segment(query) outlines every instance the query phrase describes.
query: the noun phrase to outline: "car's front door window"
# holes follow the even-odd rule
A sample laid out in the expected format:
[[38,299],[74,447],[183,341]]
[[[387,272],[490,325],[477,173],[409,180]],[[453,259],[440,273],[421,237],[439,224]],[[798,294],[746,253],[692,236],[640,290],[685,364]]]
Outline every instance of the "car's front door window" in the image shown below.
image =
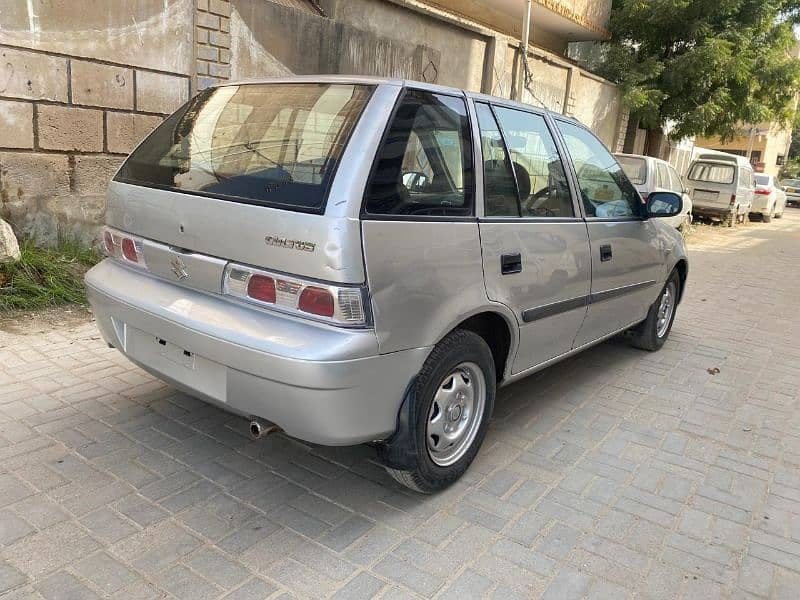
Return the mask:
[[607,218],[614,219],[640,217],[643,205],[639,195],[611,154],[595,136],[578,125],[558,120],[558,127],[562,134],[575,169],[582,198],[587,217]]

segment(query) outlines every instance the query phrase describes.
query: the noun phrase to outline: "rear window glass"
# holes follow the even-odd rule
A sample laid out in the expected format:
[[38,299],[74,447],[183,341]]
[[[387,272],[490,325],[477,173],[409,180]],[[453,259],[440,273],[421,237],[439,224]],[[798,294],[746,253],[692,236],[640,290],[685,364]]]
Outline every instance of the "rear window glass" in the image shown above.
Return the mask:
[[716,163],[709,163],[697,162],[691,168],[688,176],[689,180],[713,183],[728,184],[733,183],[734,179],[735,170],[732,165],[724,165]]
[[622,166],[623,170],[631,182],[638,185],[646,183],[647,167],[645,159],[626,156],[616,156],[618,163]]
[[765,175],[755,175],[755,180],[758,185],[767,186],[770,184],[770,180],[769,176]]
[[166,120],[130,155],[116,176],[117,181],[298,210],[319,211],[324,207],[326,194],[345,145],[371,93],[371,86],[341,84],[249,84],[219,87],[203,91]]

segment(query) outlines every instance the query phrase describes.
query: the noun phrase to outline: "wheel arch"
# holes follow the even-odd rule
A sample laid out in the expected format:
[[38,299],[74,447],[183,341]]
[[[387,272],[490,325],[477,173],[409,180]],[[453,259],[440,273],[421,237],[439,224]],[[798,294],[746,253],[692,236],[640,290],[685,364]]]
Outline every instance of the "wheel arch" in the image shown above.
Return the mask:
[[685,258],[680,258],[672,269],[676,270],[678,273],[680,281],[680,290],[678,300],[679,304],[682,299],[685,288],[685,286],[688,276],[688,260]]

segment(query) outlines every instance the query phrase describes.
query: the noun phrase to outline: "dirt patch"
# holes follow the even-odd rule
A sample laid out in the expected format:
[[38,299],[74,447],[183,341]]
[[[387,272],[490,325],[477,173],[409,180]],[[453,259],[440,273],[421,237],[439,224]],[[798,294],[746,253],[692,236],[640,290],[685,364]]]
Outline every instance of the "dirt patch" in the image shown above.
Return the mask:
[[49,332],[55,329],[67,329],[85,324],[93,320],[91,309],[80,305],[70,304],[62,306],[32,311],[5,311],[0,314],[0,331],[21,335],[32,335]]

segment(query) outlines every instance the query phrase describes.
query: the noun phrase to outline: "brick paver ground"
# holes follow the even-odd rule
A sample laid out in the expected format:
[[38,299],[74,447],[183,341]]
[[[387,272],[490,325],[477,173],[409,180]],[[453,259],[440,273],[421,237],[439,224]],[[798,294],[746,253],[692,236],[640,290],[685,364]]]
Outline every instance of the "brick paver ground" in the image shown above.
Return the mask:
[[654,355],[611,341],[500,392],[491,431],[475,464],[461,482],[438,496],[420,497],[397,487],[373,461],[368,447],[337,449],[310,447],[277,434],[256,442],[247,438],[245,422],[179,393],[153,379],[104,346],[90,323],[33,334],[0,332],[0,597],[7,598],[263,598],[267,597],[406,598],[785,598],[800,598],[800,248],[800,211],[788,209],[785,218],[732,231],[720,228],[694,236],[689,286],[668,344]]

